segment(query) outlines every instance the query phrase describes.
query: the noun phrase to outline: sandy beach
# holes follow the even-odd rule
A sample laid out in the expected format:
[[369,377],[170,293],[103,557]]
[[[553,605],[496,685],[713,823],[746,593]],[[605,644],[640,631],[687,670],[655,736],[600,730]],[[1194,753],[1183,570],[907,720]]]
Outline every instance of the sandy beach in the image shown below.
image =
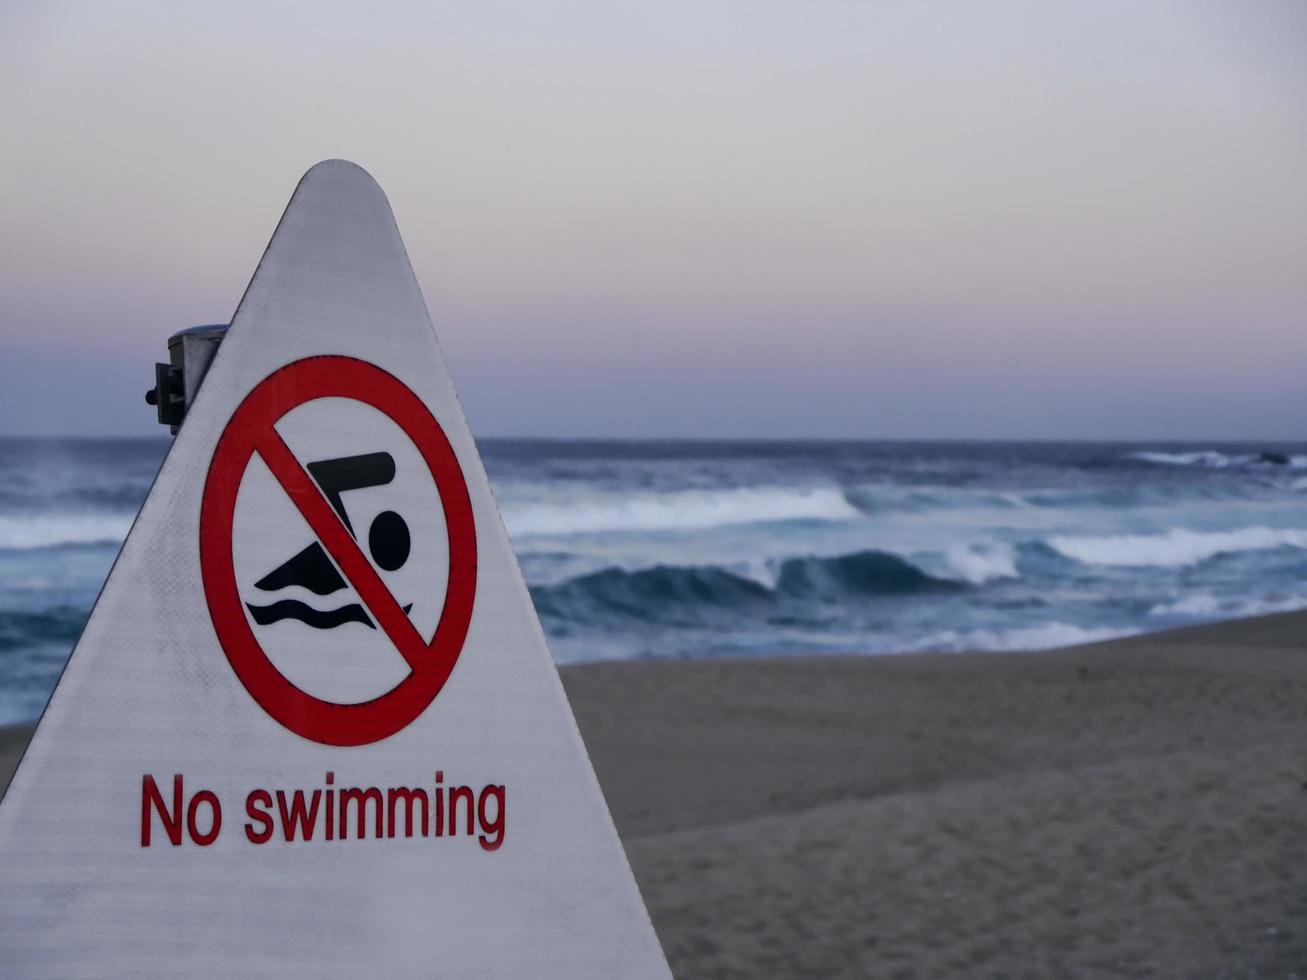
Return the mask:
[[595,665],[563,671],[567,687],[662,942],[677,976],[1283,976],[1307,970],[1307,619],[1301,614],[1197,628],[1051,653]]
[[[1307,616],[1292,614],[1183,630],[1047,653],[608,663],[563,669],[565,684],[662,943],[677,977],[1055,976],[1278,977],[1307,974]],[[0,782],[5,782],[27,735],[23,728],[0,729]]]

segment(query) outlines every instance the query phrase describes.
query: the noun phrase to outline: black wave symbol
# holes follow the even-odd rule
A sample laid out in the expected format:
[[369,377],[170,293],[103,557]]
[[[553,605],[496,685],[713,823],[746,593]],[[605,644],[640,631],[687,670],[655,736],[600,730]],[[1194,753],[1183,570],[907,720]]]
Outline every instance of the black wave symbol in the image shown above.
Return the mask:
[[[315,629],[330,629],[351,622],[358,622],[372,629],[376,628],[363,606],[358,603],[350,603],[331,610],[318,610],[301,601],[293,599],[284,599],[265,606],[246,603],[247,608],[258,625],[268,625],[286,619],[296,619]],[[402,607],[406,614],[412,609],[412,603]]]
[[247,608],[258,625],[268,625],[286,619],[296,619],[315,629],[330,629],[351,622],[359,622],[375,630],[374,625],[361,604],[352,603],[328,610],[318,610],[301,601],[293,599],[284,599],[265,606],[246,603]]

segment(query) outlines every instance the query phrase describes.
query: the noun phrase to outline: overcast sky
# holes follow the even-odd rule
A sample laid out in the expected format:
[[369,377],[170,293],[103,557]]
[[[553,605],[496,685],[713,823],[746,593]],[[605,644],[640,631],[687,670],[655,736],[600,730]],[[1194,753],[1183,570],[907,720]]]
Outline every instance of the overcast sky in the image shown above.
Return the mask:
[[616,2],[494,4],[42,3],[0,2],[0,433],[156,433],[142,394],[173,330],[229,318],[300,174],[320,158],[346,157],[368,168],[389,194],[474,430],[481,434],[586,435],[1307,438],[1307,4],[1249,2],[807,3]]

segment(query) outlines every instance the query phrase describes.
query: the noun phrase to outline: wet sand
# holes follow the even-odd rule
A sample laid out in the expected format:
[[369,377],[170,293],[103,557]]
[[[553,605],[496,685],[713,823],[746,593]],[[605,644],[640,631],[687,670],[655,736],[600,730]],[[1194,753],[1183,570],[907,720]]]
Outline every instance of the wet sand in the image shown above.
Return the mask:
[[[1290,614],[1045,653],[613,663],[563,669],[562,676],[661,940],[677,977],[1307,976],[1307,614]],[[26,729],[0,729],[0,785],[22,749]]]

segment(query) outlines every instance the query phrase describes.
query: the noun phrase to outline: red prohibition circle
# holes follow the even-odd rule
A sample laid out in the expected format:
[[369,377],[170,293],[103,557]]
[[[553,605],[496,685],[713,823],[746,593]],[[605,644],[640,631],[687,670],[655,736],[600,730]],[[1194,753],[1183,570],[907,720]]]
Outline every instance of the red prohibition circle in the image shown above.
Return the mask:
[[[468,487],[449,440],[422,400],[393,375],[363,360],[342,356],[315,356],[287,364],[260,382],[239,405],[217,443],[204,488],[200,521],[200,564],[207,602],[218,639],[237,677],[256,702],[278,723],[309,740],[336,746],[364,745],[387,738],[413,722],[439,694],[458,660],[470,623],[477,578],[476,536]],[[296,687],[271,663],[255,636],[243,608],[235,575],[232,537],[237,494],[253,454],[259,453],[373,616],[379,630],[386,634],[409,664],[411,673],[391,690],[365,703],[343,704],[322,700]],[[300,404],[327,397],[349,398],[376,408],[400,426],[419,451],[435,482],[448,531],[449,569],[445,601],[431,642],[423,640],[273,426]]]

